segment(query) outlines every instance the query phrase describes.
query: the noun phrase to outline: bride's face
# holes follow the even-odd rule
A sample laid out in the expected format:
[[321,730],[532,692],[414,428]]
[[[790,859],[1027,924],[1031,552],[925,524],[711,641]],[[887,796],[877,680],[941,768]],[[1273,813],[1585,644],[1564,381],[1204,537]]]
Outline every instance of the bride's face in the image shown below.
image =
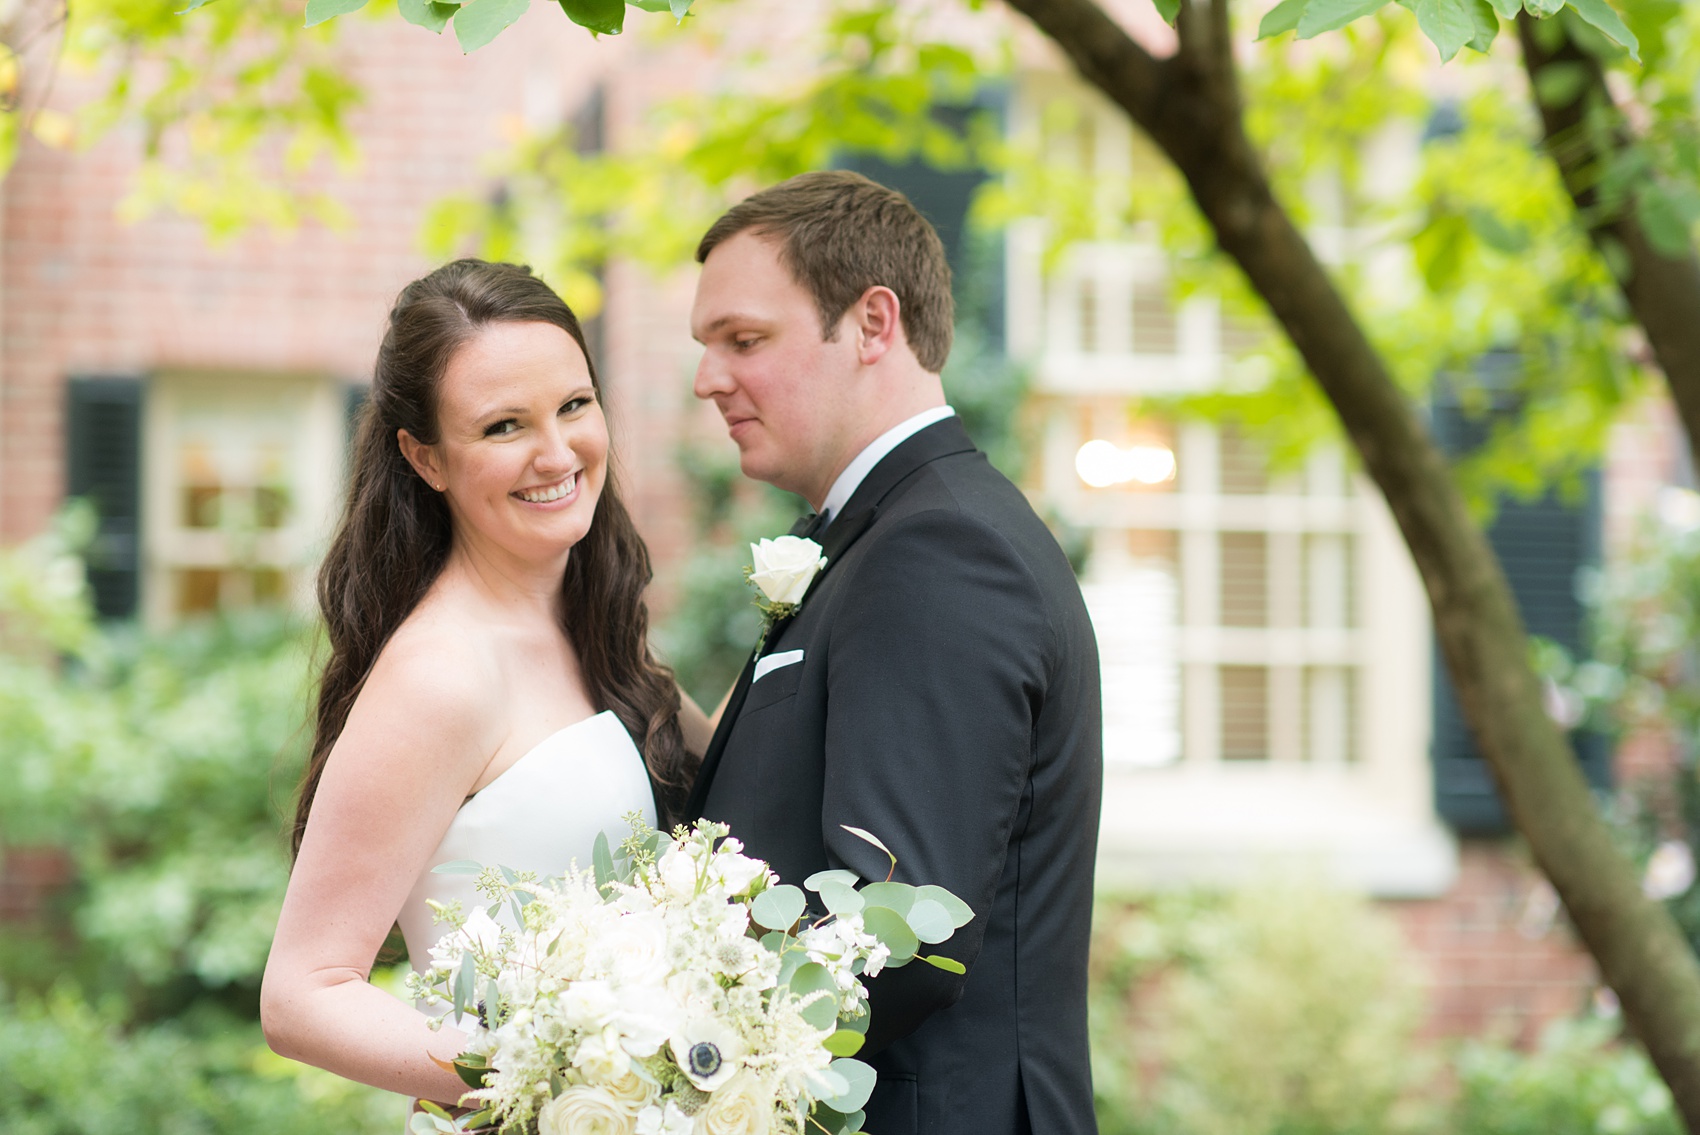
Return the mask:
[[456,351],[445,370],[439,389],[439,442],[423,447],[402,431],[401,448],[423,477],[446,496],[458,538],[489,543],[527,560],[547,561],[561,555],[588,532],[606,475],[609,440],[607,428],[583,352],[567,332],[551,323],[493,323]]

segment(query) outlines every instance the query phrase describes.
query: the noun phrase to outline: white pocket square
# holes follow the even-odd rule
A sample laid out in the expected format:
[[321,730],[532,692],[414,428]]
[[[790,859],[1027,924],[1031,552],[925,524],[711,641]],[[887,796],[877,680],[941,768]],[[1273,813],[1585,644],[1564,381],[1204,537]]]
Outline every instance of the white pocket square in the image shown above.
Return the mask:
[[805,651],[798,649],[767,655],[757,660],[752,677],[752,684],[772,671],[803,662]]

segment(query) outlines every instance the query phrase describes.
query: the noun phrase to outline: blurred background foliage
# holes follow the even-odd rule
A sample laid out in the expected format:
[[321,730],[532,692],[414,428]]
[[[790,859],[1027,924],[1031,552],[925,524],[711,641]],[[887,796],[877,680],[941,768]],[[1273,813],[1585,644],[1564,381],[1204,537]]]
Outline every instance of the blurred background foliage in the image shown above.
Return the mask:
[[[92,622],[75,543],[88,527],[73,508],[52,533],[0,554],[0,808],[0,855],[62,854],[73,868],[36,918],[0,925],[0,1059],[10,1090],[0,1094],[0,1128],[29,1135],[88,1135],[123,1129],[219,1133],[395,1131],[402,1120],[401,1100],[280,1059],[267,1052],[257,1024],[257,984],[286,877],[285,816],[302,759],[316,629],[273,612],[198,622],[158,636]],[[1491,1040],[1447,1047],[1421,1038],[1422,986],[1389,921],[1363,899],[1274,878],[1227,893],[1194,891],[1101,901],[1094,943],[1092,1033],[1100,1121],[1106,1135],[1669,1135],[1679,1132],[1664,1086],[1609,1019],[1560,1024],[1530,1053]],[[671,642],[726,640],[736,662],[747,644],[732,618],[709,635],[668,627]],[[749,507],[787,518],[790,504],[776,494]],[[727,524],[728,510],[705,493],[705,521]]]

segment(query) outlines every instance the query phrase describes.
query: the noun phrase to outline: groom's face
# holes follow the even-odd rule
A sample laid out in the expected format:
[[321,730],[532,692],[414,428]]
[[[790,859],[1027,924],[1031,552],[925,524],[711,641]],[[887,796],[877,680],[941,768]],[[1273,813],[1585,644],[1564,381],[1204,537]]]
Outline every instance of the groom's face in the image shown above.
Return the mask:
[[803,496],[818,507],[837,472],[848,462],[848,441],[859,427],[847,397],[854,383],[857,363],[855,336],[841,328],[833,340],[823,339],[820,315],[812,297],[780,260],[777,243],[745,230],[716,246],[702,267],[691,318],[692,334],[705,347],[693,387],[697,397],[715,402],[739,451],[743,474]]

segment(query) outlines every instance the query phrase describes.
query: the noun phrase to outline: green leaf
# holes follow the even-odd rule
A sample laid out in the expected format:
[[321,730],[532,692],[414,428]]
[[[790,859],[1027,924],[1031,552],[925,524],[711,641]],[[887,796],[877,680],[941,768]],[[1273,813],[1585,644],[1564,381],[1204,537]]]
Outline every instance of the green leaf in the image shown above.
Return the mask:
[[1639,42],[1617,12],[1604,0],[1569,0],[1569,6],[1587,23],[1624,48],[1633,59],[1640,61]]
[[444,863],[433,868],[432,873],[448,875],[477,875],[483,871],[483,864],[467,859],[463,859]]
[[614,879],[614,867],[610,844],[606,833],[599,831],[593,843],[592,854],[592,863],[595,882],[599,888],[604,887]]
[[1306,39],[1342,27],[1385,6],[1390,0],[1309,0],[1297,25],[1297,38]]
[[780,953],[788,937],[783,931],[770,931],[759,939],[761,945],[770,952],[776,954]]
[[1468,0],[1467,8],[1475,30],[1471,38],[1466,45],[1478,53],[1488,52],[1500,29],[1499,19],[1489,0]]
[[622,31],[626,7],[625,0],[557,0],[570,20],[596,34],[618,35]]
[[855,872],[843,869],[836,869],[816,872],[808,877],[804,882],[803,886],[810,890],[818,891],[823,883],[830,881],[854,887],[861,879]]
[[838,1003],[837,984],[831,973],[819,963],[809,962],[797,968],[786,985],[793,995],[800,998],[816,992],[827,992],[829,996],[819,999],[802,1010],[802,1016],[814,1027],[823,1031],[834,1027],[837,1019]]
[[878,882],[862,887],[860,893],[865,905],[887,907],[902,916],[908,914],[918,895],[918,889],[906,884],[891,882]]
[[849,1086],[845,1092],[836,1096],[821,1100],[822,1103],[842,1113],[848,1114],[859,1110],[866,1104],[875,1084],[876,1076],[873,1068],[857,1060],[846,1058],[838,1058],[831,1063],[830,1070],[842,1076]]
[[311,27],[331,19],[363,8],[368,0],[308,0],[305,17],[305,26]]
[[894,867],[896,862],[896,857],[884,843],[865,829],[848,825],[839,825],[847,832],[871,844],[883,852],[891,859]]
[[954,928],[960,928],[972,920],[973,912],[969,905],[945,888],[934,885],[925,885],[917,888],[916,900],[930,900],[942,906],[950,916]]
[[1436,293],[1448,291],[1456,285],[1461,274],[1468,245],[1469,225],[1463,217],[1452,213],[1443,213],[1432,218],[1425,227],[1412,237],[1411,246],[1414,257],[1430,291]]
[[487,44],[524,14],[529,6],[529,0],[472,0],[459,8],[453,18],[453,22],[457,40],[463,52],[468,54]]
[[1682,256],[1692,251],[1692,228],[1700,208],[1692,194],[1675,194],[1656,182],[1650,182],[1641,189],[1636,202],[1636,216],[1649,241],[1662,254],[1668,257]]
[[1180,6],[1180,0],[1152,0],[1160,16],[1168,24],[1173,25],[1177,19]]
[[1450,61],[1457,53],[1477,32],[1470,14],[1468,0],[1396,0],[1399,4],[1416,14],[1420,28],[1439,51],[1442,62]]
[[457,1014],[464,1015],[472,1008],[477,974],[473,953],[469,950],[464,952],[456,977],[453,990],[453,1006]]
[[1482,243],[1495,250],[1510,255],[1518,254],[1527,250],[1530,243],[1528,230],[1520,225],[1509,225],[1492,212],[1482,208],[1472,208],[1465,213],[1471,230]]
[[806,908],[807,900],[803,890],[794,886],[782,884],[760,893],[751,904],[751,918],[757,925],[770,930],[787,930],[797,922]]
[[398,0],[399,12],[406,21],[440,34],[458,10],[459,4],[441,3],[431,0]]
[[1307,0],[1282,0],[1275,7],[1265,14],[1259,25],[1257,38],[1261,40],[1285,33],[1296,28],[1305,10]]
[[887,946],[891,953],[890,966],[903,966],[914,957],[919,943],[913,931],[901,915],[891,909],[881,906],[870,906],[863,911],[862,916],[865,929]]
[[955,929],[950,915],[943,906],[932,900],[918,899],[906,916],[906,921],[921,943],[937,944],[948,939]]
[[180,15],[184,15],[206,5],[213,0],[191,0],[184,8],[178,10],[173,14]]
[[823,1045],[833,1056],[847,1057],[853,1056],[865,1045],[865,1035],[853,1030],[840,1028],[827,1038]]
[[1530,14],[1539,18],[1544,18],[1555,14],[1565,6],[1566,0],[1524,0],[1523,6]]
[[693,0],[670,0],[669,9],[676,21],[683,21],[692,6]]
[[829,881],[820,887],[818,892],[823,903],[827,910],[836,915],[842,916],[860,912],[865,907],[865,897],[851,886]]
[[460,1079],[474,1090],[484,1087],[484,1076],[489,1069],[484,1057],[476,1054],[462,1054],[453,1061],[453,1066]]
[[1492,8],[1501,19],[1514,20],[1523,7],[1521,0],[1489,0]]
[[917,955],[917,959],[944,971],[959,975],[967,974],[966,967],[961,963],[951,958],[939,956],[925,956]]
[[1533,79],[1537,98],[1542,105],[1550,107],[1565,107],[1576,101],[1591,80],[1590,70],[1580,62],[1560,61],[1541,67]]

